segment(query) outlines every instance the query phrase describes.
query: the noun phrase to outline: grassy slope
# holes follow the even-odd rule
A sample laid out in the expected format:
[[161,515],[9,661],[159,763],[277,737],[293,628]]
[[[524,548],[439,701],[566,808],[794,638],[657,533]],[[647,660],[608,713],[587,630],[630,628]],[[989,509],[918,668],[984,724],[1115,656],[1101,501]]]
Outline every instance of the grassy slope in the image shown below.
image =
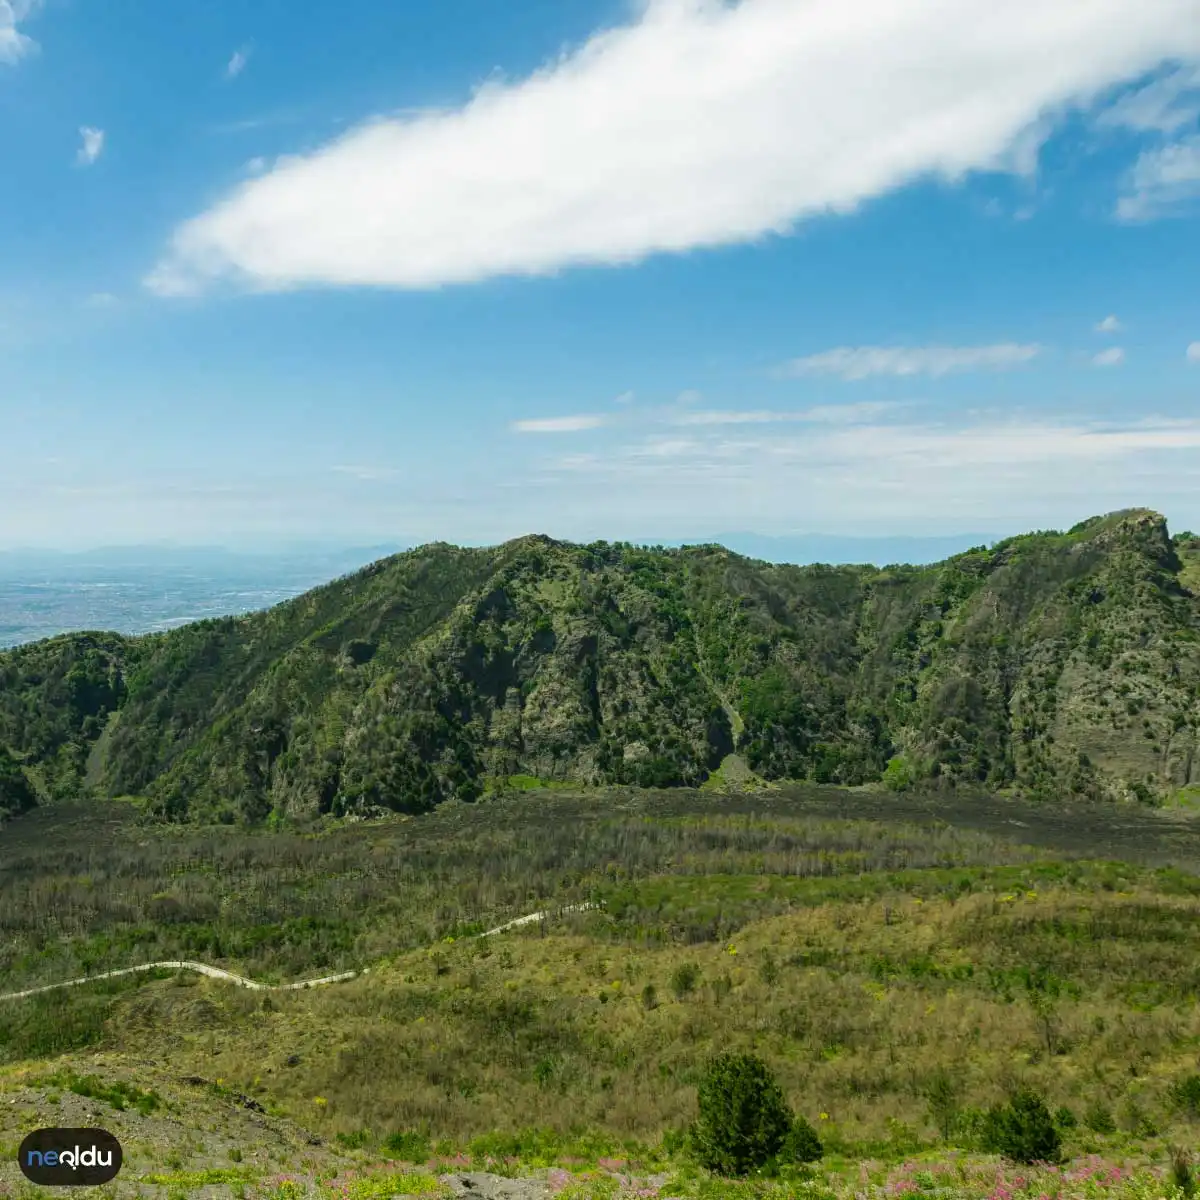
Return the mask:
[[[188,1195],[187,1171],[333,1171],[340,1136],[377,1159],[385,1133],[422,1128],[449,1153],[475,1142],[478,1155],[502,1156],[503,1134],[549,1126],[551,1159],[582,1139],[616,1154],[632,1138],[646,1155],[691,1116],[698,1068],[715,1049],[752,1047],[775,1067],[793,1104],[819,1126],[833,1155],[899,1162],[939,1143],[923,1091],[944,1069],[964,1110],[991,1103],[1014,1081],[1031,1082],[1082,1119],[1097,1104],[1116,1119],[1117,1133],[1100,1135],[1081,1125],[1068,1138],[1071,1152],[1163,1157],[1169,1143],[1194,1137],[1194,1125],[1170,1103],[1170,1083],[1195,1070],[1200,1043],[1198,831],[1192,823],[1095,811],[1062,820],[1044,809],[982,803],[935,807],[919,825],[883,813],[883,799],[816,790],[756,797],[546,795],[309,835],[143,828],[81,809],[73,826],[45,812],[21,819],[0,856],[6,984],[75,971],[81,950],[98,966],[144,959],[202,934],[205,905],[225,900],[200,956],[257,974],[311,975],[347,940],[372,974],[328,989],[266,997],[191,977],[115,982],[0,1007],[0,1092],[0,1133],[11,1141],[28,1122],[78,1110],[67,1072],[154,1090],[169,1107],[140,1115],[92,1097],[88,1111],[136,1143],[138,1171],[171,1175]],[[486,921],[588,894],[606,901],[606,912],[486,941],[469,938],[471,914]],[[1138,865],[1090,858],[1120,836]],[[1055,995],[1048,1010],[1031,1002],[1039,980]],[[697,968],[691,990],[676,987],[684,964]],[[843,820],[847,804],[873,820]],[[324,908],[325,925],[302,920]],[[978,831],[988,821],[1009,837]]]
[[713,546],[669,551],[597,544],[583,548],[530,537],[487,551],[433,545],[387,560],[262,614],[201,623],[140,640],[90,634],[57,639],[0,655],[0,744],[12,748],[44,796],[69,796],[89,782],[108,795],[144,794],[159,815],[231,821],[386,807],[418,812],[451,798],[471,799],[507,776],[645,786],[699,785],[734,751],[757,776],[855,784],[878,778],[892,759],[892,777],[980,783],[1039,796],[1167,798],[1195,783],[1200,663],[1192,542],[1180,557],[1158,515],[1137,510],[1087,522],[1065,534],[1029,534],[925,568],[788,567],[752,562]]

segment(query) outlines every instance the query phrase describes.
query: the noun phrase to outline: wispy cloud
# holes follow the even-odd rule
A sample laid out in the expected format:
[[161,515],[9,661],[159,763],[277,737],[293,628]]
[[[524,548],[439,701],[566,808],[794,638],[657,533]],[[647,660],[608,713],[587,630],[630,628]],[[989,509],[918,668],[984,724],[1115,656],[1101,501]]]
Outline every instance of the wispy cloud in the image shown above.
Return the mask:
[[659,459],[668,458],[681,458],[692,455],[702,448],[703,444],[692,439],[666,437],[656,435],[647,438],[643,441],[626,447],[623,452],[626,457]]
[[560,521],[605,521],[610,528],[652,510],[663,528],[797,528],[818,509],[827,528],[860,522],[873,529],[929,526],[931,513],[952,511],[960,521],[982,518],[994,527],[999,511],[1014,530],[1141,503],[1193,505],[1200,478],[1200,420],[1158,417],[1118,424],[1048,416],[1042,418],[870,423],[731,437],[721,430],[696,431],[692,437],[644,436],[602,455],[562,457],[545,465],[539,502],[551,496]]
[[105,143],[105,132],[97,128],[82,126],[79,131],[81,139],[81,144],[77,154],[77,162],[82,165],[89,166],[95,163],[102,154]]
[[1125,350],[1120,347],[1111,347],[1094,355],[1092,360],[1093,364],[1099,367],[1110,367],[1120,365],[1125,360]]
[[1112,333],[1120,331],[1122,327],[1121,323],[1115,315],[1109,315],[1095,325],[1095,331],[1104,334]]
[[582,414],[562,417],[518,420],[512,424],[512,430],[519,433],[550,434],[578,432],[597,428],[605,423],[605,418],[598,415]]
[[91,293],[87,298],[86,303],[88,307],[100,309],[107,309],[115,307],[119,304],[119,299],[115,294],[105,291]]
[[683,412],[673,416],[673,424],[687,426],[728,426],[799,422],[831,425],[860,423],[880,416],[899,405],[887,402],[865,402],[856,404],[817,406],[797,411],[775,410],[723,410],[703,409]]
[[603,30],[520,81],[486,81],[461,108],[371,119],[318,151],[285,159],[177,229],[148,285],[179,293],[224,277],[274,290],[314,284],[424,288],[507,275],[538,275],[586,264],[631,264],[649,255],[744,243],[790,232],[798,222],[821,214],[850,212],[863,202],[930,175],[956,182],[973,170],[1030,172],[1057,116],[1172,59],[1200,58],[1200,28],[1193,0],[1121,0],[1053,6],[1042,0],[958,0],[859,0],[851,9],[837,0],[740,0],[642,0],[631,23]]
[[37,45],[30,37],[22,32],[19,27],[29,16],[36,4],[36,0],[0,0],[0,63],[14,64],[35,50]]
[[1200,341],[1194,341],[1188,345],[1185,355],[1187,361],[1200,363]]
[[251,47],[247,45],[236,50],[226,64],[225,77],[231,80],[237,78],[244,70],[248,63]]
[[636,398],[635,391],[628,390],[615,397],[614,403],[621,405],[628,405],[633,403]]
[[926,375],[938,377],[961,371],[1006,369],[1028,363],[1040,353],[1041,347],[1035,344],[1000,343],[1002,344],[960,347],[942,346],[915,347],[885,346],[840,347],[805,357],[794,359],[778,368],[776,373],[782,376],[834,375],[846,380],[856,381],[879,375],[900,376]]
[[687,426],[713,426],[775,423],[803,419],[802,414],[762,410],[698,410],[679,414],[675,419],[674,423]]
[[1127,91],[1099,114],[1096,122],[1099,127],[1122,128],[1137,132],[1155,132],[1169,134],[1195,123],[1200,114],[1200,63],[1179,66],[1143,85]]
[[904,406],[896,402],[861,402],[851,404],[814,406],[806,410],[803,415],[804,419],[812,422],[836,425],[853,424],[874,419]]
[[398,473],[393,469],[367,465],[349,464],[351,465],[338,465],[331,468],[334,473],[347,475],[360,480],[369,481],[393,478]]
[[1116,213],[1120,219],[1128,221],[1144,221],[1188,212],[1200,198],[1200,133],[1141,153],[1127,179],[1124,192],[1118,201]]

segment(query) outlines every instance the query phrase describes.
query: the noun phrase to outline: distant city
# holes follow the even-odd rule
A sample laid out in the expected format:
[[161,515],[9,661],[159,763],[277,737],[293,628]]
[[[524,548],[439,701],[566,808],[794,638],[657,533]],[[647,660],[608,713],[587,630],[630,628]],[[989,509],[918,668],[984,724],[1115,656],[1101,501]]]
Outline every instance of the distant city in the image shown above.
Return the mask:
[[0,647],[8,647],[73,631],[98,630],[137,634],[164,630],[196,620],[266,608],[395,551],[390,547],[250,555],[202,548],[186,549],[148,547],[93,551],[85,554],[58,554],[40,551],[0,551]]
[[[166,630],[195,620],[264,609],[405,548],[399,544],[328,549],[308,547],[257,553],[205,547],[146,546],[109,548],[74,553],[39,550],[0,551],[0,649],[80,630],[138,634]],[[776,537],[744,533],[692,538],[691,542],[717,542],[747,556],[774,562],[813,563],[927,563],[991,540],[985,535],[862,538],[806,535]],[[634,539],[649,544],[680,544],[675,539]]]

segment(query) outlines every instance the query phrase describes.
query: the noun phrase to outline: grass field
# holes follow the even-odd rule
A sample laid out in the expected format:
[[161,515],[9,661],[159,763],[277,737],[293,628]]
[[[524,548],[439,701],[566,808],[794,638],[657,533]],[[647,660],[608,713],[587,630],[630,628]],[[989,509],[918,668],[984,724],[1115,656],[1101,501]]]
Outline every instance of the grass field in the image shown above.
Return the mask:
[[[427,1164],[600,1174],[556,1183],[599,1195],[637,1174],[654,1195],[780,1194],[1097,1195],[1167,1195],[1161,1174],[1172,1146],[1198,1148],[1200,1116],[1180,1085],[1200,1071],[1200,827],[1186,813],[1120,809],[1050,810],[979,798],[917,798],[830,789],[785,789],[762,796],[683,793],[533,794],[447,808],[427,817],[285,831],[163,830],[140,825],[132,808],[45,810],[0,833],[0,991],[159,958],[186,957],[276,981],[371,965],[370,975],[310,992],[259,994],[189,975],[127,978],[0,1005],[0,1140],[15,1144],[33,1120],[62,1125],[63,1106],[80,1105],[136,1148],[121,1181],[145,1176],[147,1194],[271,1194],[290,1186],[340,1195],[397,1194],[387,1173],[417,1172],[403,1187],[439,1187]],[[725,1048],[753,1050],[772,1065],[793,1107],[818,1127],[827,1155],[806,1181],[718,1184],[688,1170],[678,1152],[704,1062]],[[979,1154],[972,1137],[980,1112],[1018,1084],[1032,1084],[1061,1115],[1071,1165],[1054,1177],[1012,1171]],[[591,900],[603,908],[484,939],[473,935],[521,913]],[[418,1163],[385,1165],[401,1145]],[[334,1187],[336,1172],[377,1170]]]

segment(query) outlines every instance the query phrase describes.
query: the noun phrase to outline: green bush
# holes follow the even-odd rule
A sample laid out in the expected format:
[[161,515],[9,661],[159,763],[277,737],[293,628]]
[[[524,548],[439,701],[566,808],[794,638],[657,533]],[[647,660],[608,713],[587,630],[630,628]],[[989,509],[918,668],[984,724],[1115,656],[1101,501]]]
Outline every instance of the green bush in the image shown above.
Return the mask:
[[1029,1089],[1019,1089],[1008,1103],[993,1107],[988,1113],[982,1133],[982,1142],[985,1149],[1024,1164],[1039,1162],[1055,1163],[1061,1158],[1061,1136],[1052,1116],[1041,1097]]
[[1076,1128],[1078,1123],[1077,1119],[1073,1111],[1068,1107],[1064,1105],[1058,1108],[1054,1115],[1054,1121],[1057,1128],[1061,1131],[1066,1131]]
[[1171,1163],[1169,1175],[1172,1183],[1181,1195],[1189,1200],[1196,1194],[1197,1188],[1196,1172],[1193,1157],[1186,1149],[1176,1147],[1171,1149]]
[[778,1156],[781,1162],[794,1163],[808,1163],[820,1160],[824,1152],[824,1147],[814,1127],[802,1116],[795,1116],[790,1130],[785,1139]]
[[143,1090],[124,1081],[106,1083],[97,1075],[78,1075],[72,1072],[52,1076],[48,1081],[83,1097],[107,1103],[120,1112],[132,1107],[146,1117],[160,1106],[162,1099],[154,1090]]
[[917,771],[913,764],[903,755],[896,755],[889,760],[882,774],[882,781],[889,790],[900,792],[910,789],[913,785],[917,776]]
[[383,1143],[384,1150],[392,1158],[413,1163],[423,1163],[429,1159],[431,1152],[429,1137],[418,1131],[397,1131],[388,1136]]
[[675,996],[680,999],[694,991],[700,979],[699,967],[694,963],[689,961],[679,965],[671,975],[670,984]]
[[960,1087],[958,1082],[947,1070],[941,1069],[934,1073],[927,1083],[924,1092],[929,1108],[930,1118],[937,1127],[943,1140],[949,1143],[958,1127],[961,1112],[960,1099]]
[[1168,1095],[1173,1108],[1192,1117],[1200,1117],[1200,1074],[1191,1074],[1180,1079],[1171,1085],[1168,1091]]
[[1103,1135],[1110,1135],[1116,1131],[1116,1122],[1110,1109],[1097,1100],[1091,1103],[1085,1113],[1084,1124],[1091,1132]]
[[[794,1127],[792,1115],[781,1089],[767,1065],[755,1055],[725,1054],[712,1059],[698,1088],[699,1117],[692,1127],[690,1140],[693,1153],[703,1167],[723,1175],[743,1176],[760,1169],[780,1155]],[[804,1134],[798,1135],[797,1148],[804,1148]]]

